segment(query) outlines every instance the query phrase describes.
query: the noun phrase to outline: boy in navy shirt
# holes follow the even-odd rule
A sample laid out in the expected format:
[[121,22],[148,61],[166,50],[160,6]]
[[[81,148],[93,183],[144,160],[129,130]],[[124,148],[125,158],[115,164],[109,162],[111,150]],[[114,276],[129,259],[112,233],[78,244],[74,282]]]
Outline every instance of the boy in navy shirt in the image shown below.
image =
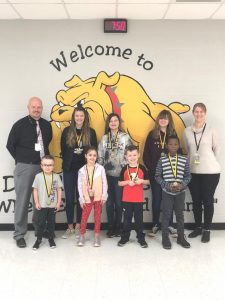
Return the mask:
[[135,222],[135,229],[137,236],[138,241],[142,248],[147,248],[148,246],[145,240],[145,235],[143,232],[143,206],[144,196],[143,185],[149,184],[147,172],[144,166],[138,163],[140,155],[137,146],[131,145],[126,148],[125,153],[126,160],[128,161],[128,165],[122,168],[118,184],[123,187],[123,195],[122,199],[124,216],[124,223],[120,241],[118,242],[118,246],[123,247],[129,240],[130,234],[132,227],[132,221],[133,215]]

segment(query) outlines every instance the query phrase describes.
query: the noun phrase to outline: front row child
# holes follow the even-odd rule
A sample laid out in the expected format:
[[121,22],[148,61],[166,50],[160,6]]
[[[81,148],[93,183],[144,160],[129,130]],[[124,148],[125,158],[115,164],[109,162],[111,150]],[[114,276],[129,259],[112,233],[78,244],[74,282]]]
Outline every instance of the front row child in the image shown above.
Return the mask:
[[38,173],[35,177],[32,187],[33,187],[33,194],[35,205],[36,224],[36,228],[37,240],[33,246],[33,250],[37,250],[42,242],[43,233],[47,226],[49,233],[49,245],[51,249],[55,248],[56,246],[54,239],[55,219],[55,214],[60,208],[62,193],[62,183],[59,175],[53,172],[54,164],[54,158],[50,155],[45,155],[41,160],[41,166],[42,172]]
[[162,215],[163,213],[162,222],[162,245],[164,249],[171,249],[171,243],[169,237],[169,232],[168,228],[170,219],[173,209],[175,210],[176,219],[177,225],[177,234],[178,232],[177,244],[178,244],[185,248],[190,248],[190,245],[185,238],[184,233],[184,217],[183,213],[184,209],[185,190],[191,178],[189,166],[187,158],[177,153],[180,146],[179,144],[179,140],[177,136],[170,136],[167,143],[168,153],[166,156],[160,158],[157,165],[155,176],[156,181],[161,185],[162,189]]
[[78,183],[79,199],[82,210],[82,215],[80,227],[80,236],[77,245],[80,246],[84,246],[85,240],[85,236],[87,224],[88,219],[92,209],[94,206],[94,246],[99,248],[100,244],[100,235],[101,217],[102,207],[106,201],[108,196],[107,191],[108,189],[107,180],[104,167],[97,163],[96,164],[97,156],[97,152],[96,148],[91,146],[92,147],[87,148],[85,156],[87,163],[79,170],[78,175]]
[[138,148],[134,145],[126,146],[125,155],[128,164],[122,168],[118,184],[123,187],[123,194],[122,201],[124,216],[124,221],[123,228],[120,241],[118,242],[118,246],[122,247],[128,242],[130,237],[130,233],[132,229],[132,219],[134,215],[134,224],[137,237],[139,243],[142,248],[147,248],[148,246],[145,240],[145,235],[143,232],[143,206],[144,196],[143,185],[149,184],[147,172],[144,166],[138,163],[140,155]]

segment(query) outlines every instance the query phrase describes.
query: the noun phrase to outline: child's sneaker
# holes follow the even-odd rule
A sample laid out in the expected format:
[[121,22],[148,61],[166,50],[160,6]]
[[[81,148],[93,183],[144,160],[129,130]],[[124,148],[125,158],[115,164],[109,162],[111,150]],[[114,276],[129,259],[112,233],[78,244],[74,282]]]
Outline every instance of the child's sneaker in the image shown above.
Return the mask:
[[100,247],[101,245],[100,239],[99,235],[96,235],[94,239],[94,245],[93,243],[94,247]]
[[139,241],[140,246],[143,248],[148,248],[148,245],[145,240],[140,240],[142,241]]
[[112,238],[116,236],[114,230],[108,230],[106,234],[108,238]]
[[149,237],[155,237],[156,234],[159,230],[159,226],[155,225],[155,227],[154,225],[148,234]]
[[75,230],[73,229],[68,228],[62,236],[63,239],[67,239],[75,233]]
[[85,242],[85,238],[84,235],[80,235],[79,239],[77,243],[77,246],[81,247],[84,246]]
[[126,246],[124,245],[129,241],[121,239],[120,240],[117,245],[120,247]]
[[171,237],[176,238],[178,237],[177,231],[173,226],[169,226],[168,229],[171,236]]
[[39,248],[39,247],[42,241],[38,239],[37,239],[34,244],[32,248],[34,250],[40,249]]
[[80,234],[80,225],[77,226],[76,224],[74,231],[76,238],[79,238]]
[[54,239],[49,239],[48,242],[49,240],[49,245],[51,249],[57,248],[56,247],[56,245]]

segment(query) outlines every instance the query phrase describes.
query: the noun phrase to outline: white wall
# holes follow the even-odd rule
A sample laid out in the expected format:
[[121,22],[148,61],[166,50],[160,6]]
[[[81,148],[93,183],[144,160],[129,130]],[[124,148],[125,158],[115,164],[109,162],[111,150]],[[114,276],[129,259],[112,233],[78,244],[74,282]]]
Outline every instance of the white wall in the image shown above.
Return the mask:
[[[6,214],[3,208],[3,204],[8,205],[8,199],[15,199],[14,191],[10,192],[4,192],[4,176],[13,174],[14,163],[5,147],[9,131],[14,122],[27,114],[27,102],[30,97],[36,95],[44,100],[44,117],[49,119],[51,108],[56,103],[55,96],[57,91],[63,88],[64,82],[76,74],[85,79],[95,76],[102,70],[110,74],[116,71],[131,77],[138,81],[143,87],[152,100],[168,104],[174,101],[182,102],[191,106],[196,102],[200,101],[206,103],[208,110],[208,122],[220,131],[222,149],[225,149],[223,129],[225,125],[225,107],[223,103],[225,96],[224,80],[225,76],[225,21],[129,21],[129,34],[103,34],[103,22],[99,21],[1,21],[0,26],[0,85],[1,89],[0,132],[1,161],[0,176],[0,196],[1,214],[0,223],[13,223],[13,205]],[[129,59],[120,58],[115,56],[94,55],[90,58],[80,59],[76,63],[69,62],[67,67],[58,72],[49,62],[59,56],[59,53],[63,50],[66,56],[73,50],[78,51],[77,44],[84,46],[109,45],[132,49],[132,54]],[[225,207],[222,189],[224,185],[223,167],[225,162],[225,158],[222,153],[220,160],[222,167],[222,176],[215,197],[219,200],[215,207],[214,223],[223,223],[225,219]],[[143,53],[146,59],[153,62],[154,66],[149,72],[137,64],[138,56]],[[188,126],[191,122],[192,118],[190,112],[181,116]],[[191,212],[185,212],[185,222],[193,222],[193,217]],[[65,212],[58,213],[58,222],[65,222]],[[150,222],[150,212],[145,212],[145,221]],[[13,180],[9,180],[9,187],[13,187]],[[187,202],[191,201],[188,195]]]

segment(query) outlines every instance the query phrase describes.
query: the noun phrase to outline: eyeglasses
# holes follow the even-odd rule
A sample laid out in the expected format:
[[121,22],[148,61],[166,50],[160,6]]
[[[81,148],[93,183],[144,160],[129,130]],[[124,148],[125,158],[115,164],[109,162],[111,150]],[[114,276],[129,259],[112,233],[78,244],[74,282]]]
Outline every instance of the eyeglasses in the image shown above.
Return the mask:
[[46,167],[51,167],[55,165],[51,164],[41,164],[41,166]]

